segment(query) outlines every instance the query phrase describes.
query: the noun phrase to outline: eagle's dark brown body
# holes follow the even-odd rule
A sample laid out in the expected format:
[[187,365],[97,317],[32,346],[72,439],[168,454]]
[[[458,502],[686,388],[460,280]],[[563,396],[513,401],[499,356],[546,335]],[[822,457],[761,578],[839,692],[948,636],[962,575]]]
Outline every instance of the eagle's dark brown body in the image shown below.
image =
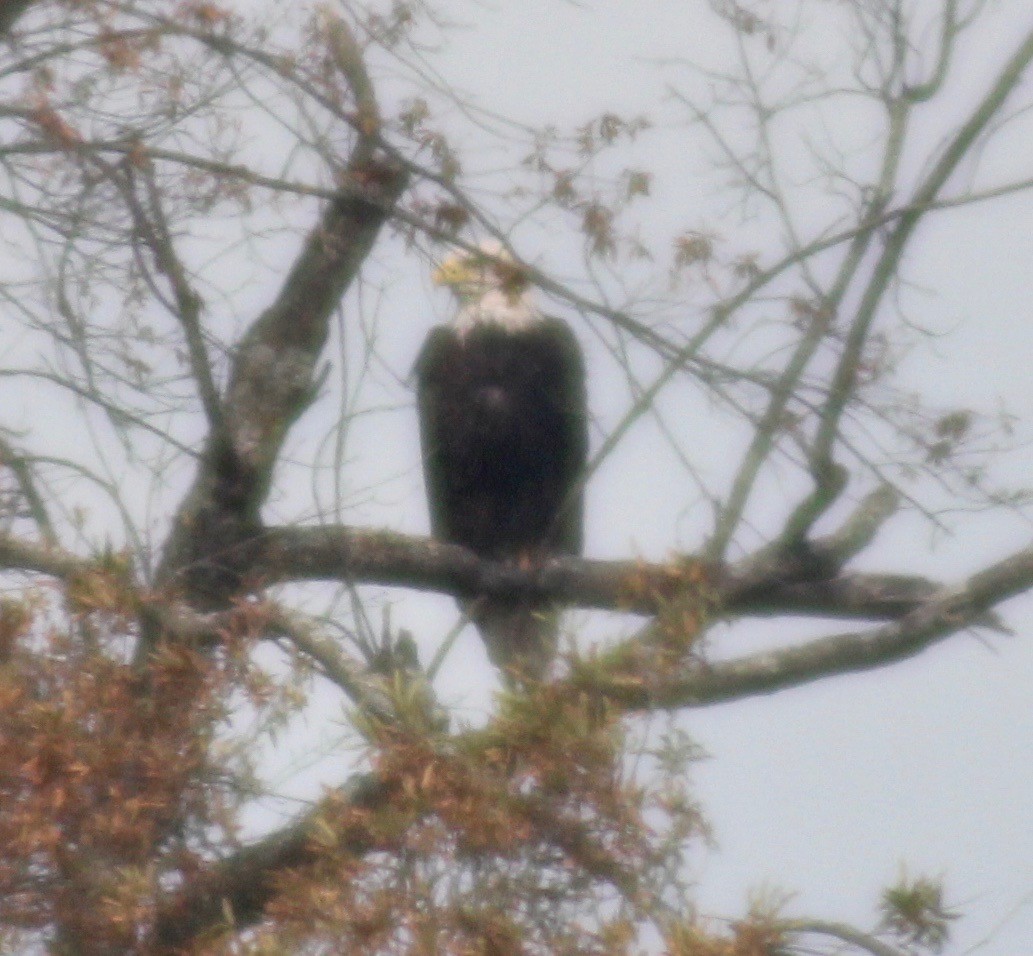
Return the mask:
[[[449,326],[433,329],[416,363],[421,439],[432,530],[441,539],[466,546],[478,554],[498,560],[540,560],[554,554],[579,554],[582,543],[582,496],[580,481],[587,454],[587,421],[584,365],[579,347],[570,329],[558,319],[541,318],[516,331],[485,321],[461,332]],[[554,652],[556,625],[553,609],[515,600],[484,599],[469,603],[470,614],[480,628],[493,661],[501,667],[516,665],[539,677]]]

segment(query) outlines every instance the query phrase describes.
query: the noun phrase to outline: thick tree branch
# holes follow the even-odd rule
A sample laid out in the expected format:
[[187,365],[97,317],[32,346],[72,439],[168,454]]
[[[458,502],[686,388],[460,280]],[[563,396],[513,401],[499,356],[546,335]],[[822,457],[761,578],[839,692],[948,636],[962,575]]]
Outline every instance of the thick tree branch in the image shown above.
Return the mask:
[[481,559],[467,549],[432,539],[337,526],[269,528],[246,546],[247,557],[241,561],[262,585],[301,580],[329,580],[405,587],[417,590],[443,592],[459,596],[528,594],[554,599],[566,605],[653,615],[687,592],[700,592],[724,614],[807,615],[883,620],[899,618],[939,591],[942,586],[918,577],[869,574],[822,575],[843,560],[839,535],[816,542],[806,554],[764,553],[734,565],[711,564],[688,556],[661,565],[638,561],[604,561],[562,557],[531,569]]
[[[154,927],[154,940],[162,950],[179,948],[202,935],[224,926],[228,928],[252,925],[260,919],[265,905],[280,888],[279,881],[286,871],[315,861],[319,856],[323,807],[318,807],[297,821],[213,865],[207,873],[191,880],[187,887],[160,905]],[[334,795],[335,807],[374,808],[389,797],[383,785],[368,775],[354,778]],[[368,834],[358,828],[354,832],[336,833],[337,849],[360,857],[373,849]]]
[[311,400],[316,365],[327,336],[331,313],[358,272],[404,183],[392,170],[373,163],[360,168],[348,166],[341,195],[329,203],[319,223],[307,239],[276,300],[249,330],[238,348],[223,406],[226,425],[226,437],[213,436],[205,451],[194,486],[181,509],[166,548],[158,578],[161,582],[183,573],[205,591],[222,591],[240,580],[234,569],[219,568],[218,550],[256,527],[260,506],[268,490],[274,464],[289,427]]
[[348,84],[354,97],[356,109],[354,123],[361,136],[360,147],[368,151],[361,158],[365,161],[371,160],[373,148],[381,143],[379,136],[381,121],[373,84],[367,70],[358,41],[344,20],[325,9],[323,13],[325,18],[325,27],[331,54],[338,69]]
[[699,707],[795,687],[830,676],[878,668],[910,658],[936,643],[981,620],[991,607],[1033,587],[1033,546],[1011,556],[972,577],[959,586],[943,588],[896,622],[865,632],[829,636],[799,646],[747,656],[727,663],[698,665],[694,673],[665,680],[659,667],[657,680],[628,681],[622,674],[618,683],[608,684],[588,675],[594,688],[632,708],[657,707]]
[[358,138],[348,162],[337,175],[340,191],[327,203],[319,221],[305,241],[273,304],[257,319],[241,340],[230,368],[229,383],[221,406],[223,427],[211,432],[193,487],[178,514],[166,545],[157,578],[162,584],[176,580],[212,606],[223,602],[239,587],[243,569],[225,563],[234,545],[257,531],[259,509],[268,492],[276,460],[288,430],[314,396],[316,366],[327,339],[331,315],[360,268],[405,186],[405,176],[398,166],[377,152],[378,113],[373,91],[357,45],[343,23],[334,21],[329,32],[336,63],[352,87],[362,115],[357,125]]
[[0,37],[8,33],[18,19],[39,0],[0,0]]
[[[803,554],[765,552],[733,565],[715,565],[687,556],[662,565],[640,561],[603,561],[566,557],[553,559],[534,569],[482,559],[463,547],[427,538],[336,526],[319,528],[271,528],[252,541],[228,550],[226,561],[248,569],[252,590],[290,581],[321,580],[392,586],[464,596],[525,594],[556,600],[569,606],[654,615],[687,594],[696,594],[723,616],[811,616],[896,622],[945,592],[944,584],[916,576],[863,573],[822,574],[834,565],[823,557],[842,543],[840,532],[818,542]],[[65,580],[102,571],[101,563],[52,546],[0,533],[0,569],[46,574]],[[201,613],[166,597],[159,603],[164,624],[186,639],[209,640],[228,625],[233,612]],[[147,609],[159,607],[155,592],[137,588],[136,600]],[[1032,572],[1013,593],[1033,586]],[[976,623],[997,624],[983,613]],[[1020,561],[1025,551],[1010,559]]]
[[0,569],[44,574],[64,580],[68,580],[75,576],[88,573],[96,568],[96,563],[73,554],[51,544],[30,541],[5,533],[0,533]]
[[[639,636],[628,644],[640,651],[628,657],[617,651],[613,665],[578,671],[572,680],[620,701],[625,707],[696,707],[795,687],[827,676],[882,667],[907,658],[969,626],[997,623],[990,611],[998,603],[1033,587],[1033,547],[1025,549],[950,588],[918,577],[841,573],[829,578],[814,577],[814,557],[770,553],[733,566],[713,566],[689,558],[663,565],[561,558],[533,570],[483,560],[460,547],[426,539],[342,528],[288,528],[271,530],[247,548],[246,565],[256,574],[255,588],[286,580],[346,580],[442,591],[458,595],[530,593],[574,605],[663,616],[672,606],[689,602],[701,618],[735,615],[807,615],[891,621],[870,631],[829,636],[806,644],[714,664],[671,662],[664,649]],[[390,714],[392,707],[365,669],[310,632],[274,618],[263,628],[271,634],[287,633],[303,653],[312,655],[336,682],[374,713]],[[51,547],[0,535],[0,567],[40,572],[71,581],[102,570],[100,565]],[[207,642],[234,625],[232,614],[199,614],[186,605],[156,601],[153,594],[136,593],[142,619],[167,633]],[[838,533],[825,541],[842,543]]]
[[[768,552],[730,566],[712,565],[687,557],[663,565],[641,561],[602,561],[563,557],[530,569],[482,559],[464,548],[427,538],[343,527],[268,529],[253,541],[236,547],[227,560],[249,569],[253,589],[289,581],[324,580],[393,586],[465,596],[527,594],[554,599],[571,606],[653,615],[688,591],[703,593],[724,614],[818,616],[849,619],[898,620],[943,591],[944,585],[921,577],[889,574],[843,573],[828,577],[813,577],[815,559],[820,569],[825,548],[820,541],[801,562],[796,556]],[[66,580],[101,570],[99,563],[52,546],[0,533],[0,569],[41,573]],[[183,604],[167,601],[170,618],[181,622],[176,631],[192,638],[214,633],[223,625],[220,615],[196,613]],[[154,594],[141,590],[138,596],[142,604],[154,604]],[[837,542],[839,534],[823,540]]]

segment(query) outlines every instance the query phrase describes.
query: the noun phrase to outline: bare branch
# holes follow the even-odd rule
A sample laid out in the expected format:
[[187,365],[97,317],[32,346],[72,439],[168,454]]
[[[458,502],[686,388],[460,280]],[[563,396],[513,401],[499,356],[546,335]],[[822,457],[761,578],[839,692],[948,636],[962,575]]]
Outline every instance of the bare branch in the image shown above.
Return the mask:
[[823,539],[822,546],[824,551],[842,564],[865,549],[873,540],[886,521],[896,513],[900,502],[900,497],[896,490],[886,484],[876,489],[863,499],[844,524],[833,534]]
[[1022,550],[955,587],[944,588],[897,621],[866,632],[829,636],[798,646],[749,656],[732,661],[698,667],[696,674],[666,683],[636,685],[625,680],[608,687],[602,682],[588,681],[595,689],[614,697],[629,707],[700,707],[800,686],[830,676],[874,669],[905,660],[977,622],[988,609],[1033,586],[1033,548]]
[[[824,336],[833,314],[823,301],[814,305],[799,304],[808,315],[808,327],[793,351],[791,357],[770,394],[768,406],[756,426],[752,440],[730,490],[727,501],[719,514],[714,534],[708,545],[708,554],[715,559],[721,559],[743,515],[750,493],[783,425],[786,407],[796,392],[800,379]],[[802,531],[808,530],[809,524]]]
[[7,440],[0,436],[0,464],[9,468],[14,475],[31,516],[44,539],[48,545],[57,545],[57,539],[45,500],[38,487],[30,462],[11,445]]
[[513,564],[485,561],[458,545],[388,532],[334,527],[269,529],[246,547],[247,563],[261,585],[300,580],[330,580],[398,586],[465,596],[526,594],[556,600],[566,605],[653,615],[686,593],[701,593],[724,614],[840,616],[853,619],[894,620],[915,610],[944,587],[920,577],[853,573],[833,576],[844,556],[844,532],[812,543],[801,552],[765,551],[732,565],[711,564],[690,555],[663,565],[637,561],[599,561],[568,557],[551,559],[537,568],[525,569]]
[[897,270],[904,248],[923,216],[922,209],[937,200],[940,191],[980,135],[992,121],[1021,79],[1033,56],[1033,32],[1030,32],[1016,49],[991,89],[952,138],[939,160],[916,190],[910,205],[918,210],[898,220],[875,267],[850,329],[846,344],[830,386],[830,394],[815,440],[812,456],[814,463],[831,462],[834,444],[841,417],[854,388],[863,350],[883,296]]
[[85,574],[94,569],[96,563],[78,557],[49,543],[36,543],[5,534],[0,534],[0,568],[40,573],[67,580],[79,574]]
[[379,140],[381,120],[372,82],[365,65],[360,47],[353,33],[343,19],[324,9],[328,41],[335,64],[348,83],[355,99],[356,107],[355,126],[359,133],[363,146],[367,151],[366,155],[357,158],[364,162],[372,160],[372,152]]
[[257,522],[258,509],[267,492],[276,458],[288,429],[311,399],[315,367],[327,337],[330,315],[358,271],[405,183],[398,171],[376,160],[349,164],[342,175],[342,192],[328,205],[293,266],[276,300],[246,333],[237,350],[224,403],[227,435],[211,437],[193,489],[183,506],[165,550],[158,580],[185,573],[202,584],[202,590],[221,592],[240,578],[233,568],[218,568],[215,553]]
[[327,678],[337,685],[368,713],[379,719],[388,720],[394,716],[395,708],[385,694],[381,681],[371,674],[368,668],[358,660],[345,653],[336,643],[320,634],[317,628],[297,615],[278,609],[269,620],[268,629],[271,634],[282,633],[292,645],[316,663]]
[[136,232],[151,252],[158,271],[166,277],[173,291],[174,303],[167,305],[182,327],[192,370],[200,398],[210,426],[214,432],[221,434],[225,428],[221,404],[205,342],[201,319],[203,303],[191,282],[184,265],[176,252],[174,242],[162,205],[162,199],[150,168],[144,164],[139,172],[145,180],[148,205],[146,210],[136,193],[132,154],[128,155],[122,170],[113,169],[105,163],[101,166],[119,188],[131,213]]
[[810,934],[830,937],[863,950],[874,956],[908,956],[904,951],[888,944],[867,933],[862,932],[846,924],[821,920],[801,919],[779,922],[779,927],[787,933],[795,935],[805,935]]

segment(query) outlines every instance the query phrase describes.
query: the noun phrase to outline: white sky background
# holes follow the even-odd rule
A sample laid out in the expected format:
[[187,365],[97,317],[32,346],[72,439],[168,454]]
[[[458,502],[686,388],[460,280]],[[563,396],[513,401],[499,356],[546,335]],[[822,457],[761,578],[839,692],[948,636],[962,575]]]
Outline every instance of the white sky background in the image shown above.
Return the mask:
[[[714,758],[698,766],[696,786],[720,847],[695,863],[702,911],[735,916],[751,890],[773,886],[796,894],[786,912],[872,925],[879,892],[906,866],[909,872],[945,876],[950,901],[965,913],[949,952],[963,953],[990,937],[977,951],[985,956],[1022,956],[1033,951],[1033,655],[1029,648],[1031,599],[1023,597],[1007,607],[1015,639],[992,638],[992,649],[964,635],[904,665],[684,715],[681,722]],[[432,61],[444,78],[495,112],[539,125],[549,120],[568,127],[606,110],[653,113],[660,106],[664,80],[686,81],[689,73],[654,62],[668,57],[713,61],[719,38],[698,2],[566,4],[549,0],[452,6],[456,19],[468,23]],[[1033,343],[1029,296],[1033,273],[1033,197],[1021,197],[944,215],[924,225],[907,260],[907,275],[926,290],[908,294],[909,316],[929,328],[952,333],[907,361],[908,383],[950,406],[994,410],[999,399],[1029,424],[1033,403],[1028,370]],[[594,479],[588,497],[588,556],[663,555],[699,545],[706,509],[685,513],[684,480],[644,425]],[[1009,514],[960,523],[956,537],[935,534],[917,517],[898,518],[863,559],[864,566],[956,578],[1029,542],[1030,524]],[[706,225],[728,238],[749,225],[706,217],[721,204],[711,184],[692,189],[697,169],[702,183],[706,157],[686,151],[686,139],[653,135],[643,164],[658,172],[655,191],[670,190],[647,209],[657,231]],[[941,137],[964,105],[980,96],[1030,18],[1026,2],[999,3],[966,50],[948,113],[929,116],[928,136]],[[981,159],[976,180],[984,185],[1032,175],[1033,124],[1019,125]],[[385,348],[414,355],[418,342],[411,330],[449,308],[425,283],[412,291],[411,312],[396,295]],[[717,640],[715,653],[747,652],[763,644],[850,628],[805,622],[797,633],[777,624],[751,624]],[[475,708],[480,671],[471,672],[470,660],[483,658],[475,638],[467,633],[446,669],[446,687]],[[579,271],[570,238],[555,235],[517,247],[556,274]],[[396,609],[420,636],[440,614],[443,628],[452,618],[447,602],[405,600]],[[627,400],[610,382],[591,381],[593,411],[612,423]],[[710,448],[714,475],[738,461],[724,460],[720,424],[700,419],[700,442]],[[400,491],[404,526],[425,530],[423,513]],[[1029,474],[1029,455],[1010,459],[1017,484]],[[807,46],[827,43],[834,57],[833,37],[807,36]],[[385,501],[384,521],[399,515],[395,502]],[[456,145],[477,151],[475,133]]]
[[[713,756],[696,770],[697,790],[719,847],[692,861],[704,913],[741,915],[750,891],[768,886],[796,893],[786,913],[872,925],[879,893],[900,871],[945,876],[950,902],[965,913],[948,953],[964,954],[990,933],[980,956],[1028,956],[1033,950],[1033,652],[1032,596],[1006,606],[1015,638],[990,637],[990,646],[962,635],[903,665],[682,715],[679,722]],[[728,35],[717,31],[703,0],[603,0],[577,5],[556,0],[499,0],[495,3],[437,3],[463,24],[429,60],[445,80],[500,115],[570,128],[605,112],[677,116],[662,94],[668,81],[688,89],[693,74],[670,59],[719,64]],[[948,335],[907,358],[908,384],[947,406],[995,411],[1000,400],[1032,430],[1033,396],[1028,368],[1033,351],[1033,201],[1033,194],[943,214],[924,223],[905,266],[916,287],[905,294],[909,318]],[[586,556],[659,558],[700,547],[710,518],[651,424],[644,420],[592,480],[588,491]],[[383,395],[405,407],[356,423],[344,473],[353,493],[345,521],[418,533],[427,532],[411,394],[396,385]],[[742,222],[728,212],[727,194],[683,128],[648,133],[627,155],[656,173],[653,199],[642,207],[642,233],[656,241],[693,228],[709,228],[732,246],[764,252],[765,222]],[[956,579],[1030,542],[1031,523],[1005,512],[959,520],[955,536],[939,535],[917,516],[897,516],[858,565]],[[381,277],[382,299],[366,288],[361,304],[381,319],[379,353],[394,372],[405,375],[429,326],[447,317],[451,305],[397,242],[381,242],[370,265]],[[915,136],[926,150],[950,130],[958,114],[981,95],[1033,15],[1030,0],[998,0],[966,43],[945,113],[931,110]],[[743,433],[683,387],[664,398],[696,460],[722,492],[741,455]],[[270,520],[312,519],[306,454],[331,425],[335,405],[328,399],[316,404],[291,435],[302,485],[285,469]],[[472,717],[482,713],[495,680],[476,635],[467,630],[442,671],[441,695]],[[1033,117],[1027,117],[963,172],[985,186],[1033,176]],[[714,654],[733,655],[814,635],[851,630],[850,624],[758,622],[714,632]],[[392,620],[413,630],[425,662],[456,617],[452,600],[393,591]],[[580,237],[531,221],[515,237],[519,251],[557,277],[581,275]],[[212,272],[213,281],[228,279],[234,314],[246,318],[267,302],[291,253],[269,256],[238,275]],[[590,398],[599,436],[625,413],[628,399],[611,363],[590,364]],[[442,118],[471,167],[493,168],[501,178],[514,159],[456,113]],[[339,734],[340,694],[327,692],[313,712],[298,749]],[[339,754],[283,781],[288,792],[310,796],[341,773]],[[800,484],[765,483],[755,523],[776,527]],[[1027,449],[1002,462],[1013,484],[1033,484],[1033,450]],[[35,394],[25,390],[9,400],[4,413],[29,425],[38,414]],[[816,28],[804,35],[804,45],[837,61],[838,39]],[[870,115],[842,116],[836,133],[863,142]],[[606,635],[626,627],[602,615],[571,615]],[[568,316],[593,359],[600,347],[576,315]],[[296,771],[295,750],[281,741],[283,774]],[[69,435],[56,427],[40,439],[68,447]],[[820,217],[823,197],[812,194],[806,214]],[[308,225],[312,207],[298,203],[297,222]],[[220,226],[207,225],[197,235],[218,238]],[[1033,77],[1026,77],[1023,94],[1033,101]],[[179,489],[154,508],[176,503]],[[5,341],[6,358],[20,345]]]

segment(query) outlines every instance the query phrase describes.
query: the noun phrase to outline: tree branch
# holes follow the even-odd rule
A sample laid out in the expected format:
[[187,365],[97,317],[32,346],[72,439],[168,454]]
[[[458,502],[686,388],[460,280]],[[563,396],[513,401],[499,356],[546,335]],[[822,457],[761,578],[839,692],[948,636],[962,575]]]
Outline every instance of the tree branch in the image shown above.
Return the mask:
[[[252,541],[226,550],[225,561],[248,569],[252,591],[284,582],[327,580],[401,587],[463,596],[524,594],[569,605],[654,616],[675,601],[695,592],[721,615],[760,616],[803,616],[896,621],[918,610],[945,592],[944,584],[916,576],[864,573],[822,574],[835,563],[823,557],[831,552],[840,561],[840,533],[818,540],[804,553],[764,552],[733,565],[716,565],[688,556],[663,564],[634,561],[604,561],[568,557],[554,558],[534,569],[483,559],[467,549],[428,538],[337,526],[316,528],[271,528]],[[103,570],[97,562],[51,546],[0,533],[0,569],[46,574],[66,580]],[[188,603],[163,601],[168,626],[186,638],[209,639],[228,624],[226,615],[196,612]],[[142,607],[154,606],[154,593],[140,589],[137,597]],[[984,611],[976,623],[998,626]],[[1013,593],[1033,586],[1032,574]]]
[[[260,919],[265,905],[279,889],[278,882],[286,870],[303,866],[318,859],[323,807],[318,807],[295,822],[213,865],[208,872],[192,880],[184,890],[160,904],[153,930],[154,940],[163,949],[175,949],[224,925],[228,928],[252,925]],[[357,776],[333,795],[335,807],[373,808],[387,800],[389,795],[385,787],[371,776]],[[352,832],[335,834],[340,850],[359,857],[374,848],[368,834],[357,828]]]
[[[689,601],[702,618],[729,615],[806,615],[891,621],[870,631],[829,636],[801,645],[716,664],[649,663],[649,655],[666,651],[637,636],[624,648],[639,648],[629,664],[618,647],[611,667],[578,669],[573,679],[630,707],[696,707],[795,687],[828,676],[881,667],[911,657],[968,626],[997,624],[991,607],[1033,587],[1033,547],[1018,552],[953,587],[916,577],[841,573],[829,578],[814,578],[815,556],[768,553],[733,566],[713,566],[691,558],[665,564],[557,558],[534,570],[485,560],[458,546],[389,533],[336,528],[274,528],[251,545],[244,565],[259,575],[255,588],[287,580],[344,580],[442,591],[462,596],[525,593],[570,604],[660,616],[675,603]],[[265,629],[290,634],[300,650],[313,656],[345,690],[376,712],[390,713],[391,707],[364,669],[309,633],[273,619]],[[97,564],[57,549],[0,534],[0,567],[40,572],[68,580],[99,570]],[[172,635],[210,641],[233,622],[226,614],[199,614],[184,604],[156,603],[152,594],[138,593],[141,616]],[[838,533],[812,547],[818,555],[845,536]]]
[[29,459],[20,453],[0,434],[0,465],[8,467],[14,476],[28,511],[44,539],[50,545],[57,545],[58,541],[46,503],[38,487]]
[[[277,457],[289,427],[311,401],[317,362],[327,339],[331,314],[349,287],[405,185],[405,176],[391,162],[375,156],[371,144],[375,128],[361,133],[349,161],[338,176],[340,191],[326,206],[318,224],[308,236],[275,301],[251,326],[237,348],[223,405],[225,434],[211,433],[193,487],[180,510],[165,549],[157,578],[162,584],[176,579],[210,602],[220,603],[240,585],[240,568],[226,566],[219,556],[227,544],[242,540],[257,529],[259,508],[266,497]],[[349,82],[360,84],[363,109],[375,111],[366,73],[354,61],[347,60]],[[344,26],[333,33],[339,48]]]
[[874,956],[908,956],[904,951],[888,944],[867,933],[862,932],[846,924],[821,920],[801,919],[797,920],[780,921],[778,925],[785,932],[795,935],[810,934],[828,936],[857,948],[862,949]]
[[[632,708],[657,707],[700,707],[803,685],[829,676],[874,669],[907,659],[970,625],[978,623],[990,607],[1033,587],[1033,547],[1016,553],[954,587],[944,587],[897,621],[866,632],[828,636],[799,646],[751,655],[725,663],[700,665],[694,673],[664,681],[662,673],[656,682],[641,680],[629,682],[622,673],[612,685],[585,671],[582,682]],[[640,674],[646,669],[639,661]]]
[[894,276],[906,246],[923,215],[922,211],[937,200],[941,189],[1010,96],[1033,58],[1033,32],[1029,32],[1023,39],[987,94],[953,137],[932,169],[915,191],[910,205],[917,211],[898,219],[876,264],[850,329],[845,346],[831,383],[829,399],[823,411],[811,458],[819,469],[821,463],[832,463],[833,447],[843,413],[854,390],[864,348],[883,296]]
[[[171,228],[164,212],[161,193],[156,184],[150,162],[129,153],[117,168],[96,155],[92,161],[111,181],[122,196],[133,222],[134,238],[138,238],[149,249],[157,272],[165,277],[172,291],[172,300],[160,291],[141,257],[140,263],[141,271],[155,297],[182,327],[191,369],[200,400],[212,433],[222,433],[224,426],[221,404],[205,339],[202,318],[204,302],[191,281],[187,269],[177,253]],[[137,193],[136,181],[138,177],[144,180],[147,208]]]
[[[252,567],[262,571],[263,586],[278,580],[332,579],[396,585],[463,595],[526,593],[559,600],[566,604],[657,615],[687,599],[705,624],[708,615],[807,615],[892,621],[871,631],[830,636],[806,644],[714,664],[670,659],[668,649],[640,636],[616,648],[602,667],[575,662],[571,682],[609,697],[630,709],[697,707],[793,688],[828,676],[883,667],[910,657],[971,625],[996,625],[991,607],[1033,587],[1033,547],[1019,552],[951,588],[918,577],[842,573],[830,579],[807,580],[814,563],[810,556],[794,569],[791,555],[769,555],[729,567],[717,567],[686,559],[666,565],[560,558],[534,570],[483,560],[461,547],[388,533],[335,528],[271,530],[251,556]],[[269,636],[285,634],[368,712],[390,719],[395,709],[375,676],[315,632],[274,614],[262,627]],[[187,604],[156,601],[152,592],[136,591],[142,621],[173,637],[210,643],[235,625],[234,611],[200,614]],[[96,563],[55,548],[0,534],[0,567],[49,574],[70,582],[103,569]]]
[[837,566],[844,558],[839,534],[814,542],[806,553],[762,553],[733,565],[712,564],[688,555],[662,564],[639,561],[608,561],[556,557],[532,569],[482,559],[465,548],[432,539],[338,526],[269,528],[246,546],[246,556],[238,560],[255,575],[255,587],[300,580],[346,581],[448,593],[460,597],[524,594],[554,600],[566,605],[652,615],[692,590],[700,593],[723,614],[769,615],[780,614],[895,620],[940,591],[943,585],[915,576],[864,574],[823,576],[828,568]]
[[29,8],[35,4],[38,0],[0,0],[0,36],[7,34],[22,15],[27,12]]
[[95,569],[95,562],[80,557],[51,544],[30,541],[5,533],[0,533],[0,569],[39,573],[67,580],[77,575],[85,574]]

